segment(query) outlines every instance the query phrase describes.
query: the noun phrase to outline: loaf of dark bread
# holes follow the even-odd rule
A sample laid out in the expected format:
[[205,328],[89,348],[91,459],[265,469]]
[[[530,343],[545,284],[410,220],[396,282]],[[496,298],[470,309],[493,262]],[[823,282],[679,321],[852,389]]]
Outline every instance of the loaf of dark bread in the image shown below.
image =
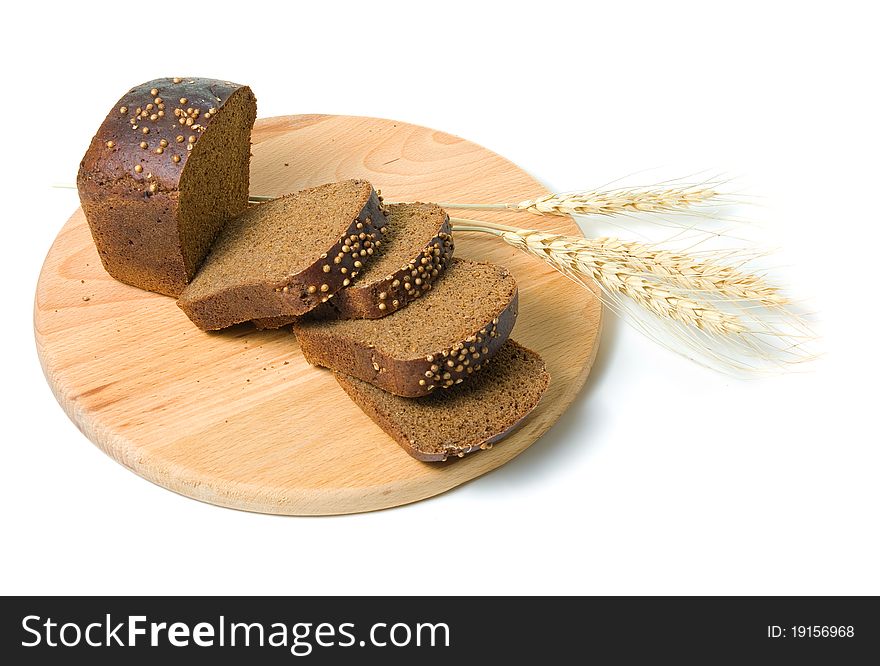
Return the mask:
[[181,294],[178,304],[195,324],[203,330],[217,330],[237,323],[255,319],[305,314],[350,284],[372,259],[381,242],[386,220],[380,200],[369,183],[361,180],[349,180],[312,188],[253,206],[227,223],[196,276]]
[[293,326],[302,351],[308,362],[356,377],[397,395],[411,397],[426,395],[437,389],[446,389],[463,382],[483,367],[508,337],[516,321],[518,303],[516,282],[507,269],[496,265],[453,258],[444,274],[425,295],[389,316],[374,320],[316,320],[309,317],[298,319]]
[[451,456],[463,457],[466,453],[489,448],[516,427],[537,405],[550,380],[541,356],[509,339],[493,358],[492,363],[464,384],[420,398],[406,398],[392,395],[368,383],[341,373],[335,373],[336,380],[357,405],[413,457],[425,461],[442,461]]
[[[433,281],[439,277],[452,257],[454,247],[449,218],[443,209],[434,204],[408,203],[388,205],[386,209],[388,223],[384,230],[381,247],[377,248],[375,257],[348,286],[315,311],[315,316],[349,319],[375,319],[389,315],[431,289]],[[260,329],[277,328],[293,322],[293,318],[258,319],[253,323]]]
[[77,182],[81,203],[102,262],[108,273],[124,283],[176,297],[195,273],[224,223],[247,207],[250,151],[250,132],[256,116],[256,100],[249,87],[225,81],[188,77],[156,79],[133,88],[118,101],[94,136],[80,166]]

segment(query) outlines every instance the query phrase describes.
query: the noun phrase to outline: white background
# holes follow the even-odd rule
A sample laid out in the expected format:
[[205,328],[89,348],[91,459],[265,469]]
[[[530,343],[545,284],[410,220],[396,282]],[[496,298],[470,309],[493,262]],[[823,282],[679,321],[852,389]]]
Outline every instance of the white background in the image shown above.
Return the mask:
[[[2,137],[4,327],[3,332],[0,593],[573,593],[602,594],[880,593],[878,518],[877,356],[878,134],[876,18],[866,14],[870,3],[680,3],[353,3],[346,9],[324,3],[227,4],[216,0],[187,10],[185,5],[105,2],[102,10],[24,3],[4,8]],[[599,358],[585,390],[552,430],[510,465],[441,497],[380,513],[330,518],[285,518],[232,511],[189,500],[152,485],[114,463],[83,437],[57,405],[39,369],[30,321],[39,266],[55,235],[78,204],[75,193],[50,189],[51,182],[71,182],[89,139],[114,101],[133,83],[181,72],[247,82],[257,92],[260,116],[317,112],[391,117],[456,133],[507,156],[558,190],[595,185],[649,167],[677,176],[705,169],[733,175],[765,204],[746,213],[762,222],[763,243],[784,247],[779,275],[819,312],[825,357],[808,373],[754,381],[734,380],[690,364],[609,318]]]

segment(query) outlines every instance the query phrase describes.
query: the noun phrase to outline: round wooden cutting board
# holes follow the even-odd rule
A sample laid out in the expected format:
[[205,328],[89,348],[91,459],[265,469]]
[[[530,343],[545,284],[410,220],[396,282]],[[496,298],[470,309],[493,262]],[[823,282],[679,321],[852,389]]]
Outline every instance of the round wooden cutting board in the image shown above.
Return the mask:
[[[117,461],[148,480],[186,496],[227,507],[278,514],[307,515],[354,513],[392,507],[437,495],[506,463],[528,447],[560,417],[584,384],[597,348],[602,310],[595,295],[488,234],[462,233],[456,236],[456,255],[507,265],[520,283],[520,316],[511,337],[542,354],[553,380],[539,405],[517,430],[491,449],[444,463],[422,463],[410,457],[351,402],[329,372],[306,364],[293,335],[286,331],[259,332],[245,325],[214,334],[198,331],[171,299],[113,281],[103,270],[81,209],[63,227],[47,255],[37,287],[34,318],[37,347],[46,377],[62,407],[88,438]],[[396,121],[361,117],[302,115],[258,120],[253,132],[252,194],[277,195],[335,180],[355,177],[369,179],[388,201],[514,202],[546,193],[545,188],[516,165],[484,148],[449,134]],[[572,219],[528,214],[464,212],[451,214],[580,235]]]

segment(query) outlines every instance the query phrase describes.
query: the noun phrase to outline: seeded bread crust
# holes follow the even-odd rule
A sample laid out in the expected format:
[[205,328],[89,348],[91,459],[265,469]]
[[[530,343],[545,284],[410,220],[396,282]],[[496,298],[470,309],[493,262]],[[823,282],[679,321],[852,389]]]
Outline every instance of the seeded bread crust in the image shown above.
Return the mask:
[[[427,462],[444,461],[451,457],[463,457],[469,453],[490,448],[520,425],[538,404],[551,380],[541,356],[509,339],[493,360],[491,367],[484,370],[473,381],[443,392],[420,398],[406,398],[390,395],[363,381],[338,372],[333,374],[340,385],[354,402],[407,452],[416,459]],[[443,423],[443,432],[438,432],[437,423]]]
[[401,308],[431,289],[433,281],[442,273],[454,251],[451,225],[447,214],[438,207],[427,204],[396,204],[388,206],[389,225],[393,225],[395,213],[402,211],[411,206],[431,206],[439,211],[437,218],[441,220],[437,233],[417,255],[407,264],[378,281],[363,285],[356,282],[349,288],[342,291],[328,304],[340,317],[348,319],[375,319],[383,317]]
[[[389,230],[395,230],[395,219],[416,211],[437,219],[437,230],[435,235],[427,241],[424,248],[396,271],[379,279],[365,282],[365,278],[353,280],[351,285],[340,291],[324,305],[313,311],[313,316],[321,318],[365,319],[377,319],[393,313],[432,288],[432,283],[442,274],[454,252],[454,244],[449,216],[436,204],[409,203],[405,204],[393,204],[386,207]],[[253,322],[258,329],[277,329],[293,322],[294,317],[278,317],[266,319],[258,319]]]
[[[208,248],[209,242],[194,256],[187,255],[180,236],[179,221],[181,202],[180,182],[189,161],[199,153],[199,141],[230,99],[242,97],[251,117],[245,118],[248,134],[256,115],[256,103],[252,91],[246,86],[210,78],[158,78],[134,87],[118,101],[97,131],[80,165],[77,181],[81,204],[104,267],[111,276],[127,284],[176,297],[192,277]],[[239,183],[217,183],[218,216],[208,234],[215,235],[226,220],[247,207],[250,141],[224,157],[241,165]]]
[[[494,317],[463,340],[453,340],[447,345],[419,358],[398,358],[375,344],[367,345],[335,333],[332,327],[323,326],[321,321],[310,321],[306,318],[295,321],[293,327],[303,355],[310,364],[322,366],[363,380],[395,395],[406,397],[425,396],[436,390],[448,389],[462,382],[482,369],[508,338],[514,326],[518,313],[518,290],[514,287],[509,301]],[[512,278],[506,269],[501,269],[505,278]]]
[[[195,293],[198,279],[181,294],[178,305],[201,330],[219,330],[238,323],[255,319],[296,316],[304,314],[328,300],[351,281],[371,258],[370,246],[377,242],[381,243],[382,232],[387,222],[380,198],[367,181],[351,181],[364,189],[364,202],[342,236],[303,270],[277,281],[236,285],[207,295]],[[243,216],[258,216],[281,200],[275,200],[251,207]],[[325,187],[320,186],[298,193],[303,194]]]

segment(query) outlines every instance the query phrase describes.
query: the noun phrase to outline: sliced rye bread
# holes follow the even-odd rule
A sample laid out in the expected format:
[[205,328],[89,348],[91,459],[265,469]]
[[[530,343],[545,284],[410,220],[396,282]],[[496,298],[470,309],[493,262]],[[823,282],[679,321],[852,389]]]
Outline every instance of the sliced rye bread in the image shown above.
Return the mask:
[[509,336],[517,317],[518,295],[516,281],[507,269],[497,265],[454,258],[429,292],[393,314],[378,320],[321,320],[305,317],[295,321],[293,327],[306,360],[313,365],[319,365],[359,378],[397,395],[411,397],[426,395],[436,389],[446,389],[462,382],[480,369],[497,351]]
[[196,276],[181,294],[178,304],[192,321],[202,330],[218,330],[240,322],[261,318],[304,314],[327,300],[350,282],[371,259],[381,238],[386,219],[380,200],[369,183],[361,180],[349,180],[308,189],[251,207],[226,225]]
[[390,394],[368,383],[341,373],[334,373],[338,382],[353,401],[409,454],[422,461],[442,461],[451,456],[463,457],[466,453],[489,448],[515,428],[536,407],[550,380],[543,361],[539,355],[509,339],[493,358],[491,364],[464,384],[420,398],[404,398]]
[[[383,233],[382,242],[373,259],[348,286],[315,311],[315,316],[349,319],[377,319],[393,313],[432,288],[432,283],[444,270],[454,251],[454,246],[449,219],[445,211],[435,204],[425,203],[391,204],[386,207],[387,223]],[[278,328],[293,322],[292,316],[255,320],[254,324],[261,329]]]

